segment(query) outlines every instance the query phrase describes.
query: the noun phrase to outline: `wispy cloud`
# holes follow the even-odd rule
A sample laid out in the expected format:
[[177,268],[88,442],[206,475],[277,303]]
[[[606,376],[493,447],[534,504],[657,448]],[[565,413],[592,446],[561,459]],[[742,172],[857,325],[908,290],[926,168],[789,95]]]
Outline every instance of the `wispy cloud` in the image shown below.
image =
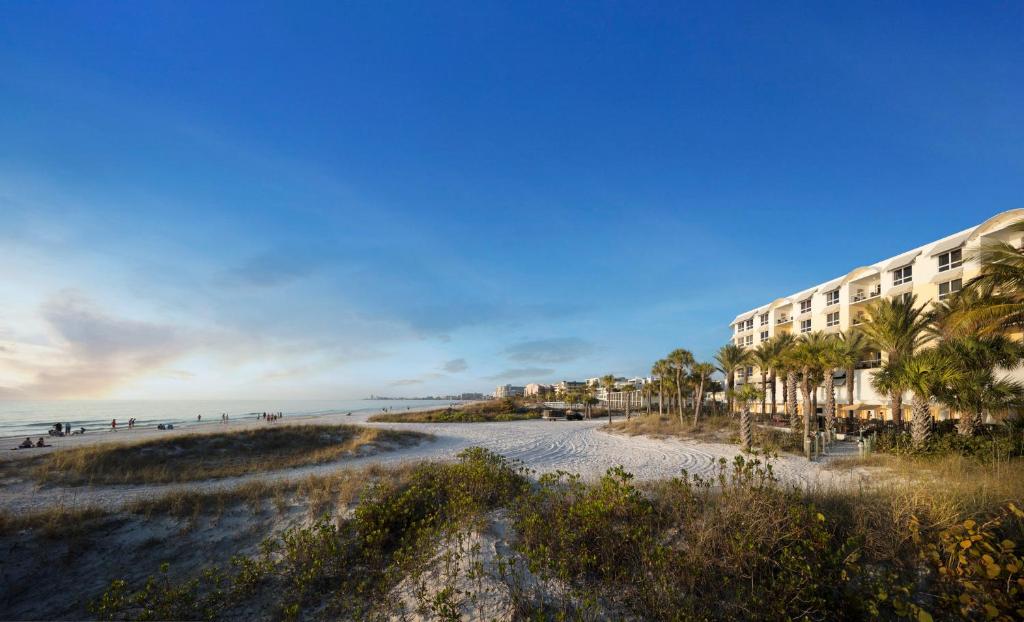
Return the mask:
[[525,363],[562,363],[576,360],[592,353],[595,349],[592,343],[574,337],[543,339],[523,342],[507,347],[503,352],[509,360]]
[[487,380],[504,381],[526,379],[539,379],[548,377],[555,373],[555,369],[547,368],[529,367],[527,368],[515,368],[505,370],[497,374],[485,377]]
[[442,366],[443,370],[448,373],[459,373],[467,370],[469,366],[464,358],[458,358],[445,362]]
[[155,370],[183,355],[196,345],[195,337],[181,328],[111,316],[94,307],[89,301],[74,291],[63,291],[43,305],[40,314],[52,333],[52,344],[42,357],[16,360],[5,359],[4,364],[29,380],[0,390],[1,395],[13,397],[42,398],[79,397],[101,395],[123,382]]

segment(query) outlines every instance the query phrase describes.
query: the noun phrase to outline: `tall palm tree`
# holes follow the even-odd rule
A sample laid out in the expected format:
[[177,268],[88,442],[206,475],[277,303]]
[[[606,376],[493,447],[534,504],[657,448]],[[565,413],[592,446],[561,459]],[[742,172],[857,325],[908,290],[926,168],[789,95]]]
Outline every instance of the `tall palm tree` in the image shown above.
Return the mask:
[[695,387],[694,426],[698,425],[702,409],[704,399],[705,389],[715,369],[713,364],[705,362],[693,364],[692,373]]
[[611,416],[611,393],[615,387],[615,378],[613,374],[606,374],[600,378],[601,384],[605,390],[606,400],[606,410],[609,422],[610,423],[612,419]]
[[835,354],[838,363],[846,375],[845,385],[847,394],[847,401],[850,405],[854,404],[856,367],[867,353],[867,340],[861,331],[854,329],[839,334]]
[[[773,356],[770,362],[770,366],[769,387],[771,399],[771,414],[773,418],[777,415],[776,400],[776,388],[777,376],[784,365],[783,361],[785,354],[792,345],[794,341],[794,337],[788,333],[783,333],[774,337],[769,341],[772,345]],[[784,386],[784,394],[785,392],[785,383]]]
[[[886,355],[887,362],[897,365],[902,358],[912,356],[930,337],[926,331],[930,318],[924,306],[916,307],[916,296],[911,296],[906,301],[901,297],[890,299],[880,299],[870,303],[865,312],[867,318],[861,326],[861,330],[871,346]],[[889,393],[892,409],[893,419],[897,426],[902,426],[902,391],[897,384],[893,384]]]
[[664,405],[665,381],[670,373],[669,364],[666,359],[659,359],[652,367],[652,374],[658,378],[659,413],[659,417],[664,415]]
[[718,368],[726,377],[726,389],[727,409],[730,414],[733,412],[733,392],[735,385],[735,375],[736,371],[747,364],[748,357],[748,353],[743,347],[732,343],[728,343],[720,348],[714,359],[718,362]]
[[653,393],[653,383],[645,381],[644,382],[641,389],[647,415],[651,414],[652,405],[651,404]]
[[900,358],[894,363],[886,362],[880,375],[888,388],[895,387],[912,392],[912,412],[911,431],[912,441],[915,447],[921,449],[931,437],[932,419],[930,408],[931,401],[941,395],[947,386],[958,382],[958,372],[937,349],[928,349]]
[[631,419],[630,408],[630,401],[632,393],[635,389],[634,384],[627,383],[626,385],[619,389],[619,391],[623,398],[625,414],[627,421]]
[[769,339],[760,343],[755,349],[750,352],[750,362],[758,368],[761,379],[760,389],[759,390],[761,407],[760,412],[762,419],[766,413],[766,408],[767,386],[769,371],[773,364],[775,359],[775,348],[773,340]]
[[674,381],[676,386],[678,415],[681,424],[683,420],[683,399],[684,381],[690,369],[695,364],[695,359],[693,355],[690,351],[680,348],[672,351],[667,358],[671,366]]
[[836,406],[835,387],[835,374],[844,370],[846,361],[842,358],[842,346],[838,336],[826,334],[823,339],[820,357],[825,403],[823,410],[826,431],[831,432],[835,427]]
[[817,390],[817,379],[823,366],[823,354],[827,344],[827,338],[825,334],[818,332],[812,332],[802,336],[792,351],[790,356],[791,364],[800,371],[800,385],[803,396],[803,411],[802,424],[804,436],[810,436],[812,417],[815,413],[813,393]]

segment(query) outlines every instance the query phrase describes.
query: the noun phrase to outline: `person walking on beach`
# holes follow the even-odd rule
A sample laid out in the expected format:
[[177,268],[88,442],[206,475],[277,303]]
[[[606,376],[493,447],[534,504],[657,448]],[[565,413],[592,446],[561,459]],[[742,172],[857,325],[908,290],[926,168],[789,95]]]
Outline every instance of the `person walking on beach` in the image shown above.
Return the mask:
[[112,430],[116,432],[117,430],[117,423],[116,418],[112,420],[111,426]]
[[201,422],[201,414],[200,414],[198,415],[197,416],[197,422]]
[[70,435],[71,430],[69,422],[64,424],[65,431],[65,435]]

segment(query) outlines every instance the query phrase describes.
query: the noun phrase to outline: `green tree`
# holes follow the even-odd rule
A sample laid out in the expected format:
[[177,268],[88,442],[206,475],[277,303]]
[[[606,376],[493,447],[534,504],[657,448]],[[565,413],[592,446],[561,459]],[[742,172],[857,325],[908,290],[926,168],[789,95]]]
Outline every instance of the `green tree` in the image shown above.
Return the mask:
[[805,437],[810,436],[812,418],[815,414],[814,399],[813,395],[817,388],[817,380],[824,366],[824,354],[828,344],[828,337],[818,331],[802,335],[792,350],[789,359],[795,370],[798,369],[800,373],[800,387],[803,394],[803,414],[802,421],[803,433]]
[[611,394],[615,387],[615,377],[611,374],[606,374],[600,378],[601,384],[605,390],[606,400],[606,410],[609,422],[610,423],[612,419],[611,416]]
[[735,387],[735,375],[736,371],[747,364],[748,360],[748,353],[743,347],[732,343],[728,343],[720,348],[718,352],[715,356],[719,370],[726,376],[726,389],[727,409],[730,414],[733,412],[733,391]]
[[758,368],[761,380],[759,391],[761,408],[760,412],[762,417],[766,414],[767,407],[766,402],[768,388],[767,388],[769,372],[774,363],[776,350],[774,340],[768,339],[760,343],[755,349],[750,352],[749,361]]
[[[899,297],[891,299],[882,299],[872,302],[865,311],[866,319],[860,328],[870,345],[884,354],[888,362],[898,366],[901,359],[911,356],[929,339],[928,327],[931,317],[924,311],[924,306],[916,307],[916,295],[906,299]],[[902,391],[894,384],[889,393],[892,406],[893,420],[898,426],[902,426]]]
[[686,379],[690,368],[695,362],[693,354],[687,350],[679,348],[672,351],[667,358],[671,368],[676,391],[678,415],[681,425],[683,421],[683,393]]
[[753,440],[753,423],[751,413],[751,404],[761,396],[762,392],[749,384],[746,384],[738,390],[734,391],[734,398],[739,401],[741,405],[740,428],[740,440],[741,448],[746,451],[751,451]]
[[883,387],[888,389],[909,390],[912,394],[912,410],[911,435],[914,446],[919,449],[924,447],[930,438],[932,429],[931,402],[942,394],[948,386],[960,382],[959,374],[948,358],[936,349],[928,349],[909,356],[902,357],[894,363],[886,362],[878,377],[883,378]]
[[705,391],[711,377],[715,371],[715,367],[711,363],[701,362],[693,365],[692,372],[695,390],[694,420],[693,418],[694,427],[698,424],[701,415]]

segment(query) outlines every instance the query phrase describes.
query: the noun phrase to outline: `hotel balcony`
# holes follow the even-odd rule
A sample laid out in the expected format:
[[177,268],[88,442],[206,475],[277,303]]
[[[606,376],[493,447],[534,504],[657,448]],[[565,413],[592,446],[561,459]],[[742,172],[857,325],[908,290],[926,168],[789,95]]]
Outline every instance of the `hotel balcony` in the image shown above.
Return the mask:
[[882,361],[879,357],[874,359],[870,359],[858,362],[855,369],[872,369],[881,367]]
[[859,290],[850,297],[850,304],[854,304],[870,300],[879,297],[881,293],[881,289],[880,284],[868,291]]
[[776,319],[776,325],[788,324],[792,322],[792,317],[780,317]]

